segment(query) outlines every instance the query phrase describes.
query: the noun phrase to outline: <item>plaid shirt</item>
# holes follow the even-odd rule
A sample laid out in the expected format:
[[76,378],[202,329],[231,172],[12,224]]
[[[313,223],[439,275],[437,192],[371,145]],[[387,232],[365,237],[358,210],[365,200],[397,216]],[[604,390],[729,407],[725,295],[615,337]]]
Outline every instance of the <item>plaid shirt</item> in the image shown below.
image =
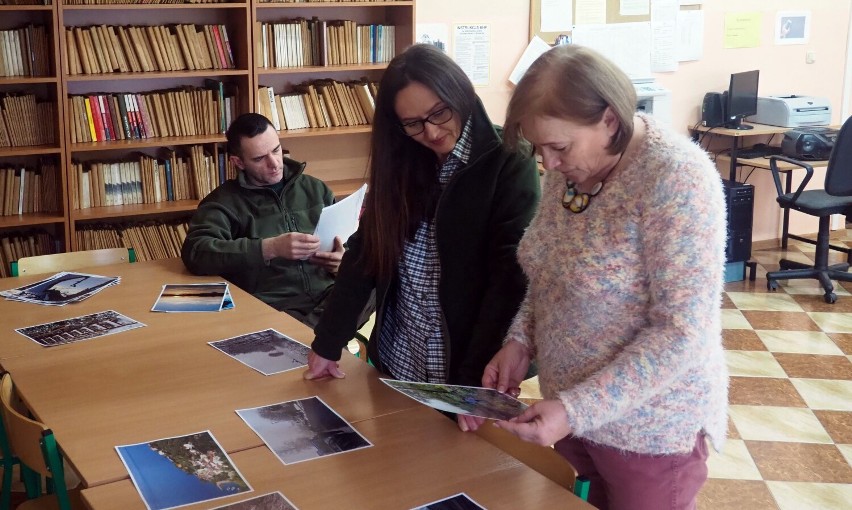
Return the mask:
[[[444,318],[438,296],[440,273],[440,263],[436,240],[435,223],[433,218],[428,221],[422,221],[413,238],[405,240],[398,270],[399,283],[395,299],[389,299],[384,314],[383,326],[379,336],[379,348],[381,357],[392,376],[399,380],[436,383],[446,383],[448,370],[444,334]],[[468,163],[471,151],[471,119],[468,119],[454,148],[440,169],[439,180],[442,191],[456,171]]]

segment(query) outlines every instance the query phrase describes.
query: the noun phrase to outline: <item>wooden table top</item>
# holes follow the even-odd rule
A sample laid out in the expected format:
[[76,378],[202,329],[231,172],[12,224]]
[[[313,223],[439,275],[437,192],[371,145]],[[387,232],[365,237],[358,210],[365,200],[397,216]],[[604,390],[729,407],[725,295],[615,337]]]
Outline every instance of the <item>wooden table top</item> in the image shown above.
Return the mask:
[[[284,466],[265,445],[231,454],[232,461],[253,488],[253,492],[210,502],[183,507],[189,510],[220,506],[279,490],[300,510],[339,508],[382,510],[405,510],[463,492],[490,510],[543,508],[588,509],[593,508],[564,489],[473,434],[460,432],[455,423],[430,408],[419,407],[359,422],[354,427],[372,443],[371,447]],[[145,506],[130,479],[82,490],[84,501],[93,509],[145,510]]]
[[[23,400],[36,417],[52,429],[65,456],[88,487],[128,477],[113,447],[210,429],[228,453],[260,446],[262,442],[234,411],[316,395],[352,423],[419,405],[415,402],[382,384],[375,369],[345,352],[341,364],[348,377],[343,381],[303,381],[301,368],[267,377],[210,346],[206,342],[271,328],[309,344],[313,336],[309,328],[230,285],[236,308],[216,313],[165,313],[149,312],[164,283],[199,281],[174,265],[174,261],[121,265],[122,284],[98,293],[82,303],[57,308],[25,303],[2,302],[5,342],[36,346],[37,352],[21,347],[17,355],[0,361],[10,374]],[[13,321],[6,311],[7,304],[22,312],[18,326],[42,323],[112,308],[148,326],[60,347],[45,348],[7,329]],[[111,275],[119,273],[115,266],[104,266],[98,274]],[[49,315],[34,321],[33,307]]]

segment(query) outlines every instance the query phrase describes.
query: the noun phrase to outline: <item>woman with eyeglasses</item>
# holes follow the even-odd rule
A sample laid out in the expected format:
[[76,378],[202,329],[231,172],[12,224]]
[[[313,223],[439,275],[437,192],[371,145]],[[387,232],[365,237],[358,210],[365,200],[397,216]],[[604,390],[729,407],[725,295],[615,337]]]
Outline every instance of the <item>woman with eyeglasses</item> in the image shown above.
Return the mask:
[[707,438],[719,450],[727,433],[727,372],[721,341],[721,293],[725,258],[726,216],[720,175],[703,150],[683,135],[660,124],[654,117],[636,113],[636,90],[624,72],[603,56],[587,48],[571,45],[554,47],[536,60],[516,87],[507,110],[506,139],[510,146],[529,143],[541,157],[546,170],[540,208],[518,247],[519,260],[530,281],[527,296],[510,329],[505,345],[486,368],[482,384],[503,391],[518,385],[532,358],[537,360],[543,399],[512,420],[496,424],[528,441],[553,447],[591,481],[589,500],[596,508],[615,510],[683,510],[696,508],[696,495],[707,477]]
[[368,345],[369,359],[383,373],[404,381],[479,385],[485,364],[496,353],[525,292],[526,281],[516,259],[516,246],[532,217],[541,192],[535,160],[504,149],[499,131],[490,121],[467,76],[455,62],[433,46],[418,43],[393,59],[380,82],[372,131],[369,188],[359,230],[349,241],[349,248],[342,261],[333,292],[315,332],[306,378],[343,377],[337,363],[345,346],[355,335],[357,314],[376,290],[376,322]]

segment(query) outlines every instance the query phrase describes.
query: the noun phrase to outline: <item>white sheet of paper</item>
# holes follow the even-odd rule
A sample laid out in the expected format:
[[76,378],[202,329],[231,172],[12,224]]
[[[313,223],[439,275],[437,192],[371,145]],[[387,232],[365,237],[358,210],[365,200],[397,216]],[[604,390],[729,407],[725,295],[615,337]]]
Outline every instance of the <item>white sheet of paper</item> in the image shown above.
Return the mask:
[[682,10],[678,12],[678,61],[689,61],[700,60],[703,56],[704,24],[704,11],[699,9],[693,10]]
[[677,0],[655,0],[652,5],[651,10],[651,72],[667,72],[676,71],[678,67],[677,32],[677,23],[679,8]]
[[590,47],[598,51],[614,62],[633,79],[642,79],[652,77],[650,64],[651,46],[651,39],[650,22],[631,22],[629,23],[616,23],[601,25],[581,25],[575,26],[572,32],[573,43]]
[[573,0],[542,0],[540,8],[540,28],[541,32],[566,32],[572,30],[573,20]]
[[601,24],[606,23],[606,4],[605,0],[575,0],[575,24],[579,25],[584,24]]
[[649,0],[621,0],[619,11],[620,15],[624,16],[631,15],[645,15],[649,14],[650,8]]
[[550,45],[538,36],[534,36],[523,53],[521,57],[511,73],[509,77],[509,81],[516,85],[524,75],[526,71],[539,56],[551,49]]
[[354,193],[332,205],[323,208],[314,234],[320,238],[320,252],[329,252],[333,250],[334,238],[338,235],[344,242],[357,230],[361,208],[363,203],[367,188],[366,183]]

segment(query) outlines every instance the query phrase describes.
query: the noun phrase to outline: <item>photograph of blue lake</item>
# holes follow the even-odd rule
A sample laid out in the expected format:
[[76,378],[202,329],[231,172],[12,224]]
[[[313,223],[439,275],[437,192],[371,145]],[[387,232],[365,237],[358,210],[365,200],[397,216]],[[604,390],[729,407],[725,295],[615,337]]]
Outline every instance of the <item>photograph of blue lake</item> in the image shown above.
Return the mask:
[[162,510],[251,491],[251,489],[232,465],[229,459],[207,432],[199,434],[144,443],[117,447],[118,452],[127,468],[136,487],[149,509]]

